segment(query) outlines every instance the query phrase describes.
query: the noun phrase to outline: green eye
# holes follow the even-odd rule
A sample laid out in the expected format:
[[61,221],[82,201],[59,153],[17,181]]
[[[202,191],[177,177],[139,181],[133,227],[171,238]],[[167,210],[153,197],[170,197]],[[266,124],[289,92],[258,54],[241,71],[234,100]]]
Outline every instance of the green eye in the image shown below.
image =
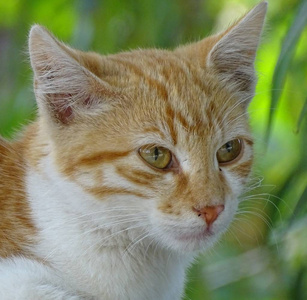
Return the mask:
[[161,169],[166,169],[169,165],[172,159],[172,155],[171,152],[167,148],[154,146],[149,146],[147,145],[140,148],[139,151],[140,156],[150,165],[156,168]]
[[242,143],[240,139],[236,139],[229,141],[222,146],[217,152],[217,159],[220,164],[228,163],[232,161],[238,157],[242,150]]

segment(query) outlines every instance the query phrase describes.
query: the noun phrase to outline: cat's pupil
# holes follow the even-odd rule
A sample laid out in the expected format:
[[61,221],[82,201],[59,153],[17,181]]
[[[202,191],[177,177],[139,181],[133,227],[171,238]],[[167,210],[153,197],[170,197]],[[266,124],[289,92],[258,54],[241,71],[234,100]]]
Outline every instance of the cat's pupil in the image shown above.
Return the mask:
[[234,148],[232,146],[232,142],[227,142],[225,146],[226,146],[226,149],[229,154],[232,150]]
[[159,155],[159,151],[158,147],[155,147],[154,153],[155,157],[154,156],[155,161],[158,159]]

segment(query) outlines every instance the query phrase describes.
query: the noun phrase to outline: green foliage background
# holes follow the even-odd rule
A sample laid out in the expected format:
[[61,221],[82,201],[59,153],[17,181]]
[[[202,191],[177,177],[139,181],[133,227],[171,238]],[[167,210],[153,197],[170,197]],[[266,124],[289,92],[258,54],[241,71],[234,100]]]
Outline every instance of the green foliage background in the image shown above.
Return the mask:
[[[248,191],[243,195],[241,209],[232,227],[221,243],[208,253],[204,254],[190,270],[186,298],[191,300],[210,299],[218,300],[227,299],[307,299],[307,123],[305,119],[307,112],[307,0],[270,0],[266,30],[258,54],[256,67],[259,73],[259,79],[256,95],[250,107],[251,121],[256,142],[256,161],[254,175]],[[10,138],[20,127],[33,119],[35,115],[35,102],[32,90],[32,77],[27,54],[27,36],[30,26],[35,23],[43,24],[61,39],[79,49],[96,51],[105,54],[140,47],[164,47],[171,48],[179,44],[197,40],[225,27],[258,2],[254,0],[179,0],[175,1],[157,0],[81,0],[77,1],[1,0],[0,5],[0,134]]]

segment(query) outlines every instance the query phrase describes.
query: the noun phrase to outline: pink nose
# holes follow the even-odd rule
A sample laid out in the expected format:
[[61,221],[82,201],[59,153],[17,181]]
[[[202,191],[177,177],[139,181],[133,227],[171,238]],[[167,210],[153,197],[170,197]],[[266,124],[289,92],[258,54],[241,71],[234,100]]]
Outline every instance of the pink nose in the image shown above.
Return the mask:
[[198,215],[198,216],[203,218],[209,227],[215,220],[216,220],[219,215],[224,209],[224,205],[217,205],[215,206],[207,206],[200,209],[197,209],[193,207],[193,209]]

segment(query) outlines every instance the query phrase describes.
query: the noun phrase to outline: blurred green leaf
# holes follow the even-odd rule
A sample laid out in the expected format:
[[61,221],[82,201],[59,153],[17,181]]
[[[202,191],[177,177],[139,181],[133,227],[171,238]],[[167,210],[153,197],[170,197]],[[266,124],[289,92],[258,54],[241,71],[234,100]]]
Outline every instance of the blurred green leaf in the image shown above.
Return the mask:
[[298,271],[296,275],[295,281],[292,288],[291,293],[291,298],[297,300],[302,300],[306,299],[305,291],[304,286],[306,286],[304,279],[305,279],[306,275],[307,268],[304,264]]
[[299,216],[300,215],[306,212],[307,204],[307,185],[306,187],[300,198],[297,203],[292,215],[292,216],[289,221],[289,225],[291,225]]
[[298,133],[300,129],[302,122],[304,118],[307,114],[307,97],[306,99],[301,112],[298,120],[296,131],[296,133]]
[[293,57],[295,48],[298,42],[302,32],[307,23],[307,0],[303,0],[298,8],[296,16],[283,42],[280,54],[274,72],[272,84],[272,88],[271,101],[266,135],[266,142],[268,143],[271,134],[274,112],[282,93],[283,88],[286,76],[292,57]]

